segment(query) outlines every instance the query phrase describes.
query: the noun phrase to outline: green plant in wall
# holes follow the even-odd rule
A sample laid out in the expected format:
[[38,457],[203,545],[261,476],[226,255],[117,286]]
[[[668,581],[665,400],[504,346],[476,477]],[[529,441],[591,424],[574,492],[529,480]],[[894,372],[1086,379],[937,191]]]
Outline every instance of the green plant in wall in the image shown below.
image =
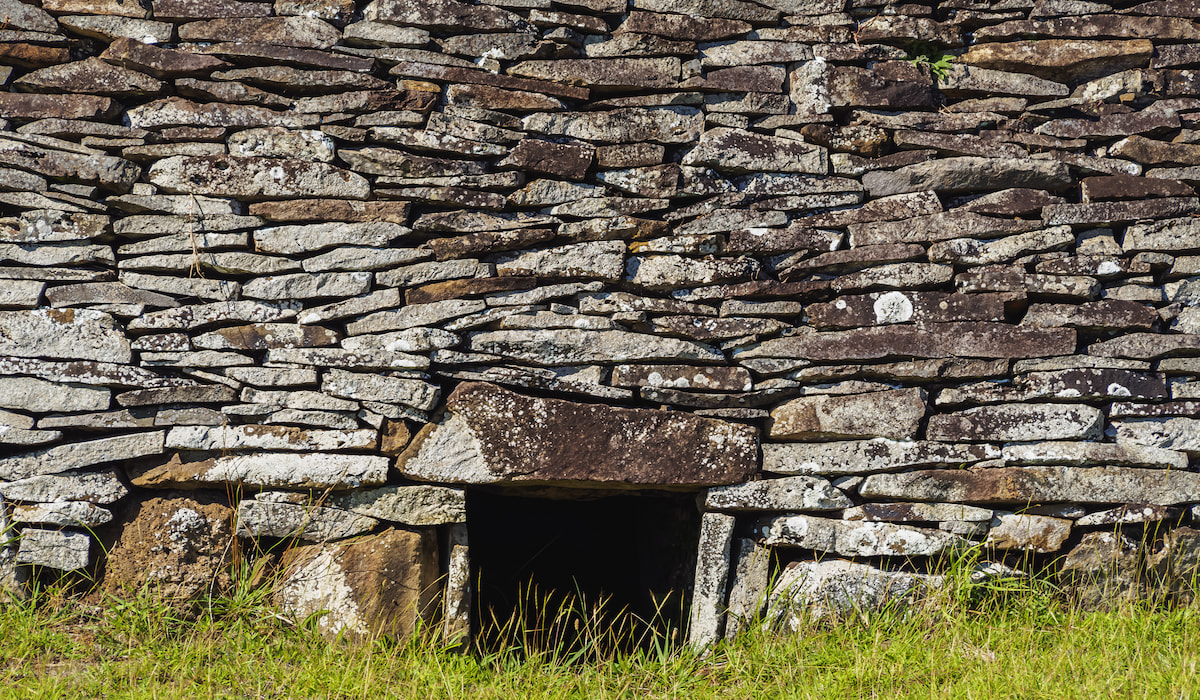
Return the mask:
[[936,80],[943,81],[947,76],[951,63],[955,59],[954,55],[942,51],[932,46],[924,44],[917,44],[912,46],[906,57],[908,61],[918,66],[924,65],[928,68]]

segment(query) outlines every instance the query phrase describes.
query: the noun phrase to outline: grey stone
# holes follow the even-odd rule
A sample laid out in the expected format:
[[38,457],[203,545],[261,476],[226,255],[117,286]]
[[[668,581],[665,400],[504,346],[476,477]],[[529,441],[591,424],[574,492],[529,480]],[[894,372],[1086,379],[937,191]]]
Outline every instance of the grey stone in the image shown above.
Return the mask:
[[323,391],[334,396],[350,399],[407,405],[422,410],[431,410],[437,403],[441,393],[437,386],[418,380],[350,372],[333,369],[326,372],[322,387]]
[[623,331],[595,331],[572,329],[546,329],[548,330],[496,331],[477,333],[468,337],[464,347],[469,351],[495,354],[542,366],[558,366],[583,364],[658,361],[686,361],[708,363],[721,363],[724,355],[708,346],[684,340]]
[[1197,579],[1200,574],[1200,531],[1189,527],[1181,527],[1170,531],[1164,538],[1162,547],[1147,558],[1147,567],[1153,575],[1159,591],[1185,604],[1194,600],[1197,593]]
[[429,368],[429,359],[422,356],[387,350],[351,350],[331,348],[299,348],[295,349],[269,349],[267,356],[268,362],[288,363],[329,368],[349,368],[361,370],[389,370],[409,368],[418,369]]
[[873,440],[855,441],[781,444],[763,443],[763,471],[781,474],[815,474],[831,476],[877,472],[924,467],[953,467],[1001,457],[1000,448],[991,445],[953,444],[919,441],[897,441],[878,438]]
[[296,316],[300,305],[296,302],[289,302],[274,304],[252,301],[228,301],[208,304],[187,306],[158,312],[147,313],[130,321],[129,330],[191,330],[220,323],[264,323],[290,319]]
[[1061,465],[1083,466],[1106,464],[1122,466],[1173,469],[1186,469],[1188,462],[1186,453],[1152,447],[1144,447],[1130,444],[1116,445],[1102,443],[1065,441],[1061,442],[1037,442],[1005,445],[1002,449],[1002,458],[1006,463],[1017,465]]
[[315,542],[325,542],[342,539],[370,531],[379,522],[372,518],[340,509],[311,505],[253,500],[243,500],[237,506],[237,535],[245,537],[297,538],[302,541]]
[[128,495],[128,490],[113,469],[99,472],[69,472],[61,474],[50,474],[35,476],[7,483],[0,484],[0,495],[11,501],[38,503],[50,503],[58,501],[85,501],[102,505],[113,503]]
[[947,503],[915,503],[870,503],[846,509],[841,518],[850,521],[885,522],[940,522],[991,523],[995,511],[961,504]]
[[701,515],[701,522],[695,573],[693,579],[693,592],[689,623],[688,642],[695,649],[703,649],[720,639],[722,632],[726,586],[729,573],[731,548],[735,517],[714,512]]
[[1058,552],[1071,533],[1071,520],[1036,515],[1014,514],[1001,514],[994,519],[984,544],[999,550],[1015,549],[1043,554]]
[[17,564],[35,565],[65,571],[70,571],[85,568],[90,560],[90,536],[83,533],[33,528],[24,528],[21,532],[16,560]]
[[109,191],[120,193],[128,192],[141,173],[140,168],[130,161],[106,155],[100,151],[80,147],[54,138],[38,136],[19,136],[8,131],[0,140],[0,164],[34,172],[55,179],[63,178],[95,185]]
[[111,511],[88,502],[72,501],[59,501],[52,503],[40,504],[29,506],[14,506],[12,510],[12,521],[17,522],[53,525],[64,527],[76,527],[93,528],[109,523],[113,518]]
[[355,450],[370,450],[376,446],[376,430],[366,429],[346,431],[334,430],[307,430],[276,426],[240,425],[236,426],[187,426],[175,427],[167,434],[165,445],[168,449],[201,450],[217,451],[248,450],[322,451]]
[[929,439],[948,441],[1026,441],[1049,440],[1094,440],[1099,438],[1104,422],[1103,413],[1096,408],[1082,405],[1032,404],[1003,404],[992,406],[981,406],[954,413],[930,416],[927,432]]
[[331,273],[293,274],[253,279],[244,286],[242,291],[245,296],[253,298],[279,301],[285,300],[342,297],[353,297],[363,294],[370,288],[371,272],[355,272]]
[[381,456],[316,453],[263,453],[223,456],[192,463],[181,463],[177,458],[165,464],[146,470],[130,479],[135,486],[154,488],[196,488],[206,485],[235,485],[268,488],[315,489],[345,489],[384,484],[386,480],[389,459]]
[[963,470],[927,470],[869,476],[859,488],[860,495],[867,499],[877,498],[946,501],[981,504],[1058,502],[1075,503],[1148,503],[1158,505],[1174,505],[1195,500],[1200,492],[1200,474],[1170,470],[1106,467],[1033,466],[1029,467],[982,467]]
[[360,175],[322,163],[295,160],[230,156],[173,156],[156,162],[148,172],[151,183],[170,192],[174,192],[233,197],[250,201],[304,197],[323,197],[349,199],[366,199],[370,192],[369,183]]
[[962,541],[959,537],[941,531],[894,524],[835,520],[797,514],[765,518],[756,525],[756,533],[770,546],[795,547],[846,556],[933,556],[945,552]]
[[478,300],[464,300],[452,299],[424,304],[409,305],[396,310],[379,311],[347,324],[347,333],[351,336],[427,326],[437,326],[449,320],[486,310],[485,302]]
[[128,363],[132,357],[129,344],[117,327],[112,317],[105,313],[86,309],[67,310],[39,309],[28,311],[0,311],[0,353],[11,356],[95,360]]
[[772,588],[768,601],[767,618],[792,632],[805,630],[809,620],[831,618],[878,609],[891,605],[910,603],[943,584],[943,579],[938,576],[884,570],[865,564],[841,560],[798,561],[788,564]]
[[1118,446],[1128,448],[1138,445],[1182,452],[1192,456],[1200,454],[1200,419],[1181,417],[1169,417],[1167,418],[1151,418],[1139,420],[1124,420],[1116,422]]
[[1086,533],[1080,541],[1061,561],[1057,577],[1070,596],[1086,609],[1102,609],[1116,606],[1123,602],[1129,602],[1142,595],[1145,576],[1142,571],[1140,548],[1136,542],[1123,534],[1112,532]]
[[690,107],[626,108],[593,112],[567,113],[536,113],[523,118],[522,128],[528,132],[568,137],[601,143],[629,143],[650,142],[668,144],[694,142],[700,138],[703,127],[703,115],[699,110]]
[[110,399],[109,390],[92,387],[67,385],[29,377],[0,377],[0,408],[18,409],[33,412],[74,412],[103,410],[108,408]]
[[770,433],[772,438],[785,440],[881,437],[895,439],[902,439],[914,437],[926,412],[926,395],[923,389],[913,388],[846,396],[818,396],[797,398],[784,404],[772,411]]
[[757,134],[748,131],[725,128],[717,128],[704,131],[696,147],[687,153],[681,162],[685,165],[706,166],[719,170],[737,172],[759,172],[763,171],[824,174],[828,172],[828,158],[825,149],[801,141]]
[[73,469],[111,462],[123,461],[150,455],[162,454],[164,433],[159,431],[109,437],[88,441],[71,443],[33,452],[0,459],[0,480],[14,481],[40,475],[61,473]]
[[466,523],[466,498],[463,490],[431,485],[412,485],[408,486],[390,486],[333,496],[327,500],[327,505],[374,518],[413,527]]
[[230,155],[287,158],[321,162],[329,162],[333,160],[335,152],[335,145],[332,139],[320,131],[308,130],[290,130],[283,127],[265,127],[243,130],[232,135],[227,142]]
[[968,157],[956,157],[905,166],[893,171],[874,171],[863,176],[863,183],[872,197],[876,197],[928,190],[943,192],[963,192],[996,190],[1015,187],[1023,187],[1056,191],[1073,184],[1066,164],[1039,160]]
[[794,476],[709,488],[705,500],[705,508],[720,511],[812,511],[835,510],[851,507],[852,503],[844,494],[824,479],[807,476]]
[[575,244],[561,245],[548,249],[501,256],[496,263],[496,270],[498,275],[535,275],[549,278],[568,277],[616,281],[620,279],[624,271],[626,245],[620,241],[597,241]]

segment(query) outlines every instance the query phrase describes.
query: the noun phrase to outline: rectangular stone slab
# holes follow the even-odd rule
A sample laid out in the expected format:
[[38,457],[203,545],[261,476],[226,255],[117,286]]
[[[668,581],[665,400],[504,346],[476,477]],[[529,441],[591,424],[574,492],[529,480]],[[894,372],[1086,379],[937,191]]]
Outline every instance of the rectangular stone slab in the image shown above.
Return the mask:
[[491,384],[471,382],[459,385],[447,400],[448,415],[438,423],[425,426],[397,461],[397,468],[407,477],[424,481],[479,484],[523,482],[577,485],[691,487],[738,483],[747,480],[757,468],[757,433],[752,427],[676,412],[621,408],[525,396]]
[[1093,503],[1146,503],[1154,505],[1172,505],[1200,500],[1200,474],[1184,471],[1114,467],[1035,466],[1031,467],[979,468],[960,470],[925,470],[893,474],[879,474],[868,477],[858,489],[862,497],[984,504],[1058,502]]

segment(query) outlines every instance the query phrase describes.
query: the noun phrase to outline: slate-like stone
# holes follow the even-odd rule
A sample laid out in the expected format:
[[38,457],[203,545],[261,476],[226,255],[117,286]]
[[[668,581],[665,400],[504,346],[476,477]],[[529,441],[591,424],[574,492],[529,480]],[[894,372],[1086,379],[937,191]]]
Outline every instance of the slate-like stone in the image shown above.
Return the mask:
[[1159,505],[1173,505],[1195,501],[1200,490],[1200,474],[1183,471],[1110,467],[1031,466],[1033,467],[973,468],[962,470],[927,470],[870,476],[859,486],[859,494],[865,498],[907,499],[928,501],[988,504],[1029,504],[1045,502],[1082,503],[1147,503]]
[[94,387],[66,385],[30,377],[0,377],[0,408],[15,409],[33,413],[72,412],[108,409],[110,394],[108,390]]
[[1019,465],[1053,465],[1058,464],[1076,466],[1107,464],[1122,466],[1173,469],[1187,469],[1187,455],[1181,452],[1153,447],[1144,447],[1132,444],[1120,445],[1102,443],[1065,441],[1061,442],[1044,442],[1006,445],[1002,449],[1003,460],[1008,464]]
[[1085,534],[1077,545],[1062,558],[1057,576],[1068,593],[1083,609],[1103,609],[1129,602],[1142,594],[1145,576],[1142,570],[1140,548],[1136,541],[1122,534],[1114,532],[1095,532]]
[[0,495],[11,501],[34,503],[49,503],[68,500],[75,501],[84,501],[101,505],[113,503],[128,495],[129,491],[115,472],[111,469],[103,471],[66,472],[61,474],[39,475],[16,481],[0,484]]
[[836,510],[850,507],[852,503],[844,494],[825,479],[807,476],[793,476],[777,479],[769,479],[725,486],[719,486],[708,489],[704,503],[705,509],[721,511],[813,511]]
[[326,502],[330,507],[346,510],[380,520],[397,523],[413,527],[422,527],[466,522],[466,498],[463,490],[431,485],[411,485],[407,486],[388,486],[362,491],[357,491],[331,497]]
[[85,309],[39,309],[27,311],[0,311],[0,353],[10,356],[92,360],[126,363],[130,362],[131,353],[128,341],[118,329],[112,317],[103,312]]
[[244,450],[326,451],[373,449],[376,443],[376,430],[366,429],[346,431],[328,430],[307,430],[282,426],[239,425],[214,427],[196,426],[182,426],[173,428],[167,435],[165,445],[168,449],[225,451]]
[[960,537],[937,530],[885,523],[843,521],[798,514],[765,518],[756,525],[755,530],[767,545],[778,547],[795,547],[845,556],[933,556],[944,552],[961,542]]
[[0,480],[14,481],[40,475],[61,473],[70,470],[111,462],[123,461],[150,455],[162,454],[163,448],[163,433],[159,431],[102,438],[97,440],[71,443],[28,453],[0,459]]
[[693,41],[714,41],[744,34],[751,29],[751,25],[742,20],[704,16],[690,16],[686,14],[676,14],[674,10],[669,13],[661,13],[631,10],[614,33],[618,35],[622,33],[640,33]]
[[951,193],[996,190],[1013,187],[1019,187],[1057,191],[1070,186],[1073,181],[1066,165],[1055,161],[1023,159],[985,158],[964,156],[937,160],[902,167],[896,170],[870,172],[863,176],[863,183],[873,197],[879,197],[928,190]]
[[692,107],[664,107],[660,108],[625,108],[593,112],[551,113],[534,113],[522,119],[522,128],[527,132],[575,138],[600,143],[629,143],[650,142],[667,144],[695,142],[700,137],[704,122],[702,112]]
[[984,544],[999,550],[1015,549],[1042,554],[1058,552],[1071,533],[1071,520],[1036,515],[1016,514],[1003,514],[996,517],[992,524]]
[[125,97],[156,95],[164,89],[162,83],[138,71],[109,64],[98,58],[93,58],[48,67],[27,74],[13,83],[24,91],[35,92],[86,94]]
[[[0,138],[0,165],[6,165],[32,171],[53,179],[63,179],[96,185],[106,190],[121,193],[128,192],[141,173],[140,169],[130,161],[106,155],[91,149],[80,149],[57,139],[36,136],[18,137],[10,134]],[[0,117],[6,116],[0,102]]]
[[300,197],[328,197],[350,199],[367,199],[371,188],[363,176],[325,164],[295,160],[259,158],[239,156],[174,156],[158,161],[149,170],[150,181],[168,191],[255,200]]
[[141,470],[130,478],[133,485],[148,488],[171,488],[194,489],[209,486],[237,486],[266,488],[342,490],[383,484],[386,480],[389,459],[381,456],[338,454],[307,452],[302,454],[261,452],[256,454],[223,456],[185,464],[177,456],[165,464]]
[[953,467],[998,458],[1001,452],[996,446],[976,444],[953,444],[918,441],[895,441],[881,438],[861,441],[816,442],[783,444],[763,443],[763,471],[781,474],[804,474],[838,476],[888,471],[920,467]]
[[19,564],[34,565],[64,571],[72,571],[85,568],[90,560],[90,549],[91,537],[84,533],[34,528],[23,528],[15,561]]
[[0,94],[0,117],[24,119],[45,119],[49,118],[68,119],[108,119],[118,111],[118,103],[108,97],[87,95],[55,95],[29,94],[5,92]]
[[422,410],[430,410],[436,405],[440,396],[440,389],[436,386],[419,380],[342,371],[337,369],[332,369],[325,374],[322,389],[325,393],[342,398],[406,405]]
[[912,388],[845,396],[816,396],[794,399],[773,410],[771,414],[770,438],[782,440],[866,438],[880,437],[894,439],[906,439],[914,437],[926,412],[926,396],[923,389]]
[[1023,329],[1001,324],[978,322],[930,324],[921,328],[897,325],[833,332],[800,334],[766,341],[734,353],[735,358],[742,359],[771,357],[834,361],[890,358],[968,357],[999,358],[1041,357],[1071,354],[1075,351],[1075,331],[1068,329]]
[[521,331],[489,331],[474,334],[468,338],[465,347],[471,351],[495,354],[542,366],[559,366],[579,364],[651,361],[674,361],[712,363],[721,363],[724,355],[708,346],[690,341],[622,331],[595,331],[572,329],[550,329]]
[[745,130],[722,128],[704,130],[697,145],[685,155],[682,161],[683,165],[708,166],[720,171],[743,172],[755,172],[764,171],[824,174],[828,172],[827,152],[823,149],[800,141],[756,134]]
[[258,500],[243,500],[237,506],[237,535],[244,537],[294,538],[308,542],[326,542],[343,539],[368,532],[379,523],[375,519],[348,511],[320,506]]
[[690,487],[742,482],[755,470],[757,438],[753,428],[679,413],[620,408],[528,397],[485,383],[463,383],[447,399],[448,414],[441,422],[424,427],[397,461],[397,467],[409,478],[450,483],[530,482],[619,486],[661,486]]
[[1097,41],[1066,39],[1045,39],[1028,41],[1011,41],[977,44],[957,59],[962,64],[992,69],[1032,74],[1050,80],[1075,80],[1108,74],[1146,64],[1154,49],[1153,44],[1146,39]]
[[1166,418],[1151,418],[1140,420],[1123,420],[1117,423],[1117,438],[1118,446],[1130,446],[1139,445],[1183,452],[1193,455],[1200,454],[1200,420],[1187,417],[1170,417]]
[[183,24],[178,28],[179,38],[186,42],[259,42],[299,48],[328,49],[340,39],[342,33],[334,27],[314,17],[280,17],[244,18],[222,18]]
[[1003,404],[991,406],[981,406],[954,413],[930,416],[926,435],[932,440],[953,441],[1023,441],[1046,440],[1096,440],[1103,429],[1103,414],[1096,408],[1082,405],[1030,404]]

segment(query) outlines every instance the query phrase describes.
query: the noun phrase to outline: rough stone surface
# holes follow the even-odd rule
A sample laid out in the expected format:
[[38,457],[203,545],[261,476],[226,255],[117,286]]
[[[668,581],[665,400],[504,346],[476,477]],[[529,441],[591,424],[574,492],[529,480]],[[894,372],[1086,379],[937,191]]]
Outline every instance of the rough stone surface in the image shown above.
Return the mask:
[[601,405],[531,398],[491,385],[470,383],[461,386],[447,398],[448,417],[423,429],[397,461],[398,470],[410,478],[451,483],[492,483],[513,481],[551,483],[591,482],[616,486],[648,485],[690,487],[740,482],[753,472],[757,439],[753,429],[721,421],[653,411],[609,408]]
[[852,505],[848,498],[824,479],[806,476],[793,476],[711,488],[706,492],[705,507],[712,510],[727,511],[817,511],[842,509]]
[[958,537],[938,530],[926,529],[888,523],[846,521],[803,515],[782,515],[764,519],[756,525],[757,534],[771,546],[794,547],[845,556],[932,556],[943,552],[960,541]]
[[299,620],[321,612],[316,624],[321,633],[331,637],[367,638],[371,636],[404,637],[413,633],[421,621],[432,619],[437,594],[438,546],[434,533],[393,529],[344,544],[313,545],[291,549],[283,559],[284,572],[273,596],[274,602]]
[[169,602],[185,603],[206,595],[219,594],[229,588],[233,532],[233,511],[219,496],[169,493],[134,503],[117,523],[118,533],[109,553],[100,588],[105,593],[120,597],[136,594],[145,585]]
[[924,391],[918,388],[840,397],[820,396],[795,399],[774,410],[771,415],[770,438],[786,440],[879,437],[894,439],[907,439],[915,435],[926,412],[926,397]]
[[822,561],[796,561],[787,565],[772,589],[767,605],[767,618],[784,628],[794,632],[800,631],[809,618],[835,618],[856,612],[881,608],[886,605],[911,602],[942,584],[940,577],[904,572],[885,571],[869,565],[834,559]]

